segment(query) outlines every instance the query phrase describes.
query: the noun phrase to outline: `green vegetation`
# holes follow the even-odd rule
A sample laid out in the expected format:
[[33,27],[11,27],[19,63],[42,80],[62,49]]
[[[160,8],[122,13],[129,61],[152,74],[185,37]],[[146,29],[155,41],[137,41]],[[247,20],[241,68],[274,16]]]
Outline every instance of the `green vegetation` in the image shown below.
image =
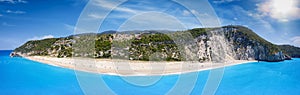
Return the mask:
[[[187,40],[200,38],[198,36],[204,36],[201,38],[207,45],[207,41],[209,41],[210,32],[209,31],[221,29],[225,29],[224,33],[228,41],[232,41],[235,49],[244,49],[248,46],[253,47],[256,53],[260,53],[262,51],[266,51],[267,55],[273,55],[280,51],[293,57],[300,57],[300,49],[296,47],[284,45],[280,46],[275,45],[269,42],[262,38],[251,30],[245,27],[241,26],[234,26],[230,25],[219,28],[198,28],[192,29],[185,31],[169,32],[165,33],[160,33],[153,31],[145,33],[139,32],[135,34],[122,34],[120,35],[131,36],[131,38],[124,40],[113,40],[116,33],[89,34],[83,34],[71,36],[64,38],[55,38],[40,40],[29,41],[20,47],[15,49],[15,52],[25,53],[29,55],[49,56],[64,57],[69,57],[73,56],[78,57],[110,58],[123,58],[133,60],[158,60],[163,59],[169,61],[176,61],[185,60],[179,50],[180,47],[175,44],[178,43],[186,43]],[[199,60],[206,60],[206,58],[204,57]],[[205,46],[208,48],[208,45]]]
[[20,47],[16,48],[15,51],[18,52],[28,53],[32,52],[31,56],[32,55],[38,55],[43,56],[48,55],[47,51],[51,46],[52,45],[58,40],[60,39],[58,38],[48,38],[50,39],[38,40],[29,41]]
[[[111,49],[113,36],[110,34],[103,34],[101,35],[97,35],[97,37],[95,43],[95,50],[96,52],[94,57],[99,58],[107,58],[111,57],[111,56],[110,52],[106,52],[106,54],[105,51],[109,51]],[[102,55],[97,54],[100,52],[104,52]]]
[[188,30],[189,33],[191,33],[191,35],[195,38],[201,35],[207,35],[207,31],[211,29],[207,28],[196,28],[194,29]]
[[278,45],[278,46],[283,52],[283,53],[288,55],[294,58],[300,58],[300,48],[298,47],[287,45]]
[[[235,44],[246,45],[250,45],[254,47],[260,45],[258,46],[262,46],[268,48],[269,52],[267,53],[272,54],[274,54],[280,51],[280,49],[275,45],[269,42],[262,38],[250,29],[246,27],[242,26],[235,26],[231,25],[229,26],[225,26],[222,28],[236,29],[235,31],[233,30],[235,32],[230,32],[225,35],[228,37],[233,36],[237,36],[234,38],[241,38],[244,40],[240,41],[235,41],[234,40]],[[231,34],[232,33],[234,34]]]
[[[140,38],[141,39],[135,39],[133,40],[131,45],[130,52],[132,52],[130,55],[131,58],[133,58],[133,60],[143,60],[147,61],[151,60],[155,60],[158,58],[165,59],[168,61],[178,61],[183,59],[180,56],[176,57],[172,57],[174,52],[179,52],[175,43],[174,42],[168,35],[159,33],[154,33],[156,34],[142,34]],[[154,59],[149,58],[150,56]],[[156,53],[161,53],[159,54],[154,54]]]

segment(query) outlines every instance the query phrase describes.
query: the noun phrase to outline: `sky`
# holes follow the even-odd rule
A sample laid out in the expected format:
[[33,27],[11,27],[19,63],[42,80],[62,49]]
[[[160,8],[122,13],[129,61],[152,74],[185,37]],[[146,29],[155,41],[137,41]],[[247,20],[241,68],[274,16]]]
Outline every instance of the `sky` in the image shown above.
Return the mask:
[[39,39],[63,37],[71,35],[75,33],[95,32],[99,33],[104,31],[113,30],[123,31],[136,30],[183,30],[202,27],[212,27],[228,25],[241,25],[246,26],[265,39],[276,44],[288,44],[300,47],[300,0],[207,0],[154,0],[98,0],[0,0],[0,50],[12,50],[30,40],[39,40]]

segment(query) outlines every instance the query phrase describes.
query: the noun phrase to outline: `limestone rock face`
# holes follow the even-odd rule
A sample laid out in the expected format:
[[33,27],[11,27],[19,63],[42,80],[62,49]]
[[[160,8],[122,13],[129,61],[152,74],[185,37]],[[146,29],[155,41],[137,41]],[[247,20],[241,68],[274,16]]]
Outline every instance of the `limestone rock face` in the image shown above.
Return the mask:
[[[286,59],[288,57],[283,54],[281,50],[277,49],[275,45],[266,41],[255,34],[251,34],[252,31],[244,27],[238,27],[233,26],[229,27],[224,27],[208,31],[208,35],[203,35],[196,37],[198,49],[197,54],[200,61],[209,61],[220,60],[220,58],[230,59],[241,60],[256,60],[273,62],[282,61]],[[243,28],[244,29],[239,29],[239,28]],[[242,30],[246,30],[247,31],[242,31]],[[251,33],[246,33],[249,32]]]

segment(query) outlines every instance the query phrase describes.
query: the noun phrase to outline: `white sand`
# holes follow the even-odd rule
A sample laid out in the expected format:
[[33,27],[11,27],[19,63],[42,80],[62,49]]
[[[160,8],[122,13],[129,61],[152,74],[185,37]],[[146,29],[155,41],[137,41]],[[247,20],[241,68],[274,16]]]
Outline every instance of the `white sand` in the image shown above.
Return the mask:
[[78,58],[58,58],[54,57],[36,56],[26,56],[27,59],[47,64],[76,70],[102,74],[118,75],[123,76],[138,76],[159,75],[163,75],[178,74],[192,72],[207,70],[211,69],[218,68],[235,65],[240,64],[248,63],[253,62],[257,62],[254,60],[231,60],[225,63],[210,63],[188,62],[157,62],[139,61],[119,60],[113,59],[115,60],[109,59],[100,59]]

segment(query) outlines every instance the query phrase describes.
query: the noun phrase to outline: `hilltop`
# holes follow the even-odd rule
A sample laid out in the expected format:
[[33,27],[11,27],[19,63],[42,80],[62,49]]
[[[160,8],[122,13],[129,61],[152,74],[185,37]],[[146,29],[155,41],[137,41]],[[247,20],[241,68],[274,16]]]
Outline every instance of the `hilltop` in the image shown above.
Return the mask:
[[[28,56],[49,56],[62,58],[67,57],[82,57],[105,58],[114,58],[132,60],[142,60],[146,61],[151,60],[159,60],[176,61],[195,60],[202,62],[223,60],[221,58],[240,60],[278,61],[282,61],[293,57],[300,57],[299,55],[300,48],[287,45],[276,45],[262,38],[250,29],[243,26],[235,26],[231,25],[215,28],[197,28],[184,31],[159,31],[155,30],[143,31],[127,31],[121,32],[113,31],[109,31],[97,34],[82,34],[59,38],[54,38],[39,40],[29,41],[14,50],[15,53]],[[91,50],[86,47],[96,47]],[[191,41],[187,39],[194,39]],[[93,42],[95,43],[88,43]]]

